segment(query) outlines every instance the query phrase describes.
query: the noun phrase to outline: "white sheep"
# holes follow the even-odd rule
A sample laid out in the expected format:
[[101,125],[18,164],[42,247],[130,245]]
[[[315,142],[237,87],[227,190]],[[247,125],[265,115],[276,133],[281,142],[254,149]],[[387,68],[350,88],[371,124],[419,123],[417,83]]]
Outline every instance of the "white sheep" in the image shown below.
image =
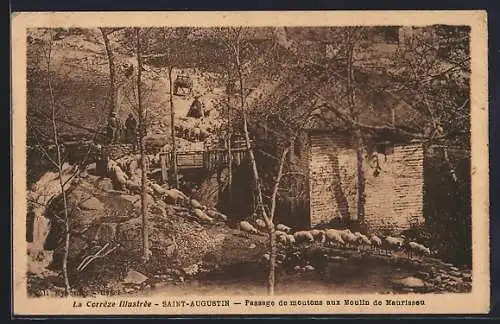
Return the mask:
[[155,183],[152,183],[150,186],[153,190],[154,193],[160,196],[164,196],[166,194],[166,190],[159,185]]
[[239,225],[241,230],[245,231],[246,232],[253,234],[257,234],[258,232],[258,230],[247,221],[240,221]]
[[301,242],[312,242],[314,241],[314,237],[312,235],[309,231],[298,231],[293,234],[296,242],[298,243]]
[[344,240],[342,239],[341,232],[335,229],[329,229],[327,230],[326,230],[325,234],[327,242],[331,244],[336,244],[342,246],[346,245],[345,244]]
[[348,229],[345,229],[343,230],[337,230],[340,234],[343,240],[347,242],[347,240],[351,237],[349,236],[354,234]]
[[210,217],[215,218],[221,220],[225,222],[227,222],[228,218],[227,216],[217,211],[209,209],[206,212]]
[[313,229],[309,231],[313,237],[315,241],[317,241],[323,244],[324,242],[325,244],[326,238],[325,231],[317,229]]
[[291,232],[291,228],[287,226],[282,224],[278,224],[277,226],[276,224],[276,229],[284,232],[289,233]]
[[371,241],[369,240],[367,236],[364,235],[359,232],[355,232],[354,234],[358,239],[358,241],[357,241],[360,246],[361,247],[365,246],[369,246],[371,245]]
[[405,249],[408,254],[408,258],[412,258],[412,253],[424,255],[430,255],[430,249],[421,244],[420,244],[416,242],[409,242],[409,243],[405,245]]
[[277,235],[276,238],[276,240],[284,245],[285,245],[289,242],[288,241],[287,235]]
[[352,246],[352,247],[357,245],[358,241],[358,237],[353,234],[349,229],[346,229],[342,230],[338,230],[342,239],[345,243],[347,245]]
[[279,230],[277,230],[276,229],[275,234],[277,237],[280,236],[287,236],[287,233]]
[[195,208],[203,210],[204,209],[201,203],[199,202],[195,199],[191,199],[190,202],[192,207]]
[[178,190],[174,189],[169,189],[165,190],[165,197],[167,197],[173,200],[174,204],[177,205],[180,199],[181,200],[187,200],[188,198],[187,196]]
[[209,217],[206,213],[201,210],[202,209],[195,208],[194,211],[195,216],[199,218],[201,220],[206,221],[210,223],[214,222],[213,221],[213,218]]
[[382,242],[382,246],[385,250],[387,255],[388,255],[389,250],[394,251],[399,251],[403,248],[404,244],[404,243],[403,239],[389,236],[388,236],[384,238]]
[[346,239],[345,240],[349,245],[353,247],[358,246],[360,245],[359,238],[355,235],[352,233],[347,233]]
[[256,225],[259,229],[264,230],[267,228],[266,223],[265,224],[264,220],[260,219],[256,219]]
[[378,237],[376,235],[372,235],[370,239],[371,244],[374,250],[378,248],[380,249],[382,246],[382,240]]
[[292,245],[296,243],[296,241],[294,235],[288,234],[287,233],[287,237],[286,235],[288,243]]

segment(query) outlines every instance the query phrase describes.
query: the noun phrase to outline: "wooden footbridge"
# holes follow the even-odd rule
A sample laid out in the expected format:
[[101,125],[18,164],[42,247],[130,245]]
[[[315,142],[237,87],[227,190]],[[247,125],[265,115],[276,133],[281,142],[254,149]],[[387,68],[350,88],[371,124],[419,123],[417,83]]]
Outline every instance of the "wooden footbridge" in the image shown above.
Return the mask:
[[172,172],[174,157],[179,172],[190,170],[199,170],[208,173],[215,171],[219,171],[223,168],[228,166],[229,160],[229,154],[231,154],[231,159],[235,165],[239,165],[246,158],[248,151],[245,145],[240,144],[232,147],[230,151],[226,148],[206,148],[202,150],[179,151],[175,153],[175,158],[172,152],[159,152],[163,181],[167,181],[168,175]]

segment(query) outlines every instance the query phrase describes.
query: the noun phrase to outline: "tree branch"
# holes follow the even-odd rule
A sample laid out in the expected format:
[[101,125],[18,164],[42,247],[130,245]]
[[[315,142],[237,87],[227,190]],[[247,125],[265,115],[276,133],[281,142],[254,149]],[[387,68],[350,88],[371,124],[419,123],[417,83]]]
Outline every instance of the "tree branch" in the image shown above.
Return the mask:
[[274,187],[271,198],[270,220],[272,224],[275,215],[276,203],[276,197],[278,192],[279,186],[283,173],[283,171],[284,165],[286,161],[286,157],[289,152],[290,148],[285,148],[282,153],[277,176],[276,178]]

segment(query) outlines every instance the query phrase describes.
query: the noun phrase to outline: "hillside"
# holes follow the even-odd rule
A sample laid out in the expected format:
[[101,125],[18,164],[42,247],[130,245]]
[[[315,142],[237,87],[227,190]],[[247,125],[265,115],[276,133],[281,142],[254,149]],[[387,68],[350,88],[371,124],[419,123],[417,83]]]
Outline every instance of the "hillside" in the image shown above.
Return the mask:
[[[92,37],[82,34],[80,35],[69,35],[53,42],[50,58],[51,80],[57,111],[58,126],[63,134],[91,136],[85,128],[103,132],[106,121],[109,102],[109,67],[105,49],[97,34]],[[45,116],[51,113],[51,98],[47,75],[47,46],[36,41],[29,46],[28,61],[28,117],[30,129],[36,129],[39,133],[49,132],[51,125]],[[165,68],[152,67],[145,63],[142,75],[143,83],[143,102],[148,114],[149,124],[149,134],[170,134],[170,106],[168,73]],[[188,73],[193,80],[193,91],[190,95],[174,96],[173,100],[177,122],[185,117],[195,95],[199,96],[206,109],[211,111],[210,118],[202,122],[206,124],[214,124],[218,116],[215,107],[223,94],[219,75],[194,69],[173,69],[173,79],[179,73]],[[135,76],[124,78],[123,71],[119,71],[118,109],[120,118],[124,121],[131,111],[136,117],[137,88]],[[115,40],[111,39],[114,49],[115,65],[119,68],[125,64],[137,66],[136,57],[119,51],[120,47]],[[33,31],[30,36],[34,38],[44,36],[38,31]]]

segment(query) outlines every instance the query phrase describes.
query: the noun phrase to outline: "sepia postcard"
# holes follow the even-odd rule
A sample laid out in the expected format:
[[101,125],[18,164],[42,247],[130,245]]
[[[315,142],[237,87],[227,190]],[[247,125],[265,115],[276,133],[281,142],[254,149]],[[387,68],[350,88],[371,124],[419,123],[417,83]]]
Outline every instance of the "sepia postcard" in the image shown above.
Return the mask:
[[14,315],[116,315],[389,314],[482,314],[490,310],[487,19],[486,11],[330,11],[186,12],[25,12],[12,14],[12,48],[13,267],[12,298]]

